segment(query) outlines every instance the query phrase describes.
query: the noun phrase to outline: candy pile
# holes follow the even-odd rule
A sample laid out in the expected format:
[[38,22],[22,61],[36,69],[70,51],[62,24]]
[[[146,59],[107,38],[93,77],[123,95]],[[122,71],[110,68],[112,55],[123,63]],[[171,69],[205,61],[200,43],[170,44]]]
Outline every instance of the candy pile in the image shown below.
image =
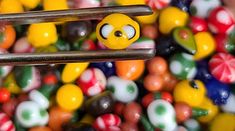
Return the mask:
[[156,56],[152,59],[147,61],[141,60],[136,60],[94,63],[69,63],[64,65],[14,66],[0,66],[0,131],[96,131],[185,131],[198,131],[202,130],[221,131],[235,131],[235,125],[235,18],[235,0],[108,0],[0,0],[0,13],[16,13],[34,10],[57,10],[75,8],[82,8],[119,5],[128,5],[145,4],[151,7],[154,13],[151,15],[132,18],[123,14],[110,14],[102,20],[68,22],[38,23],[27,25],[0,25],[0,53],[29,53],[52,52],[76,50],[90,50],[123,49],[156,48]]

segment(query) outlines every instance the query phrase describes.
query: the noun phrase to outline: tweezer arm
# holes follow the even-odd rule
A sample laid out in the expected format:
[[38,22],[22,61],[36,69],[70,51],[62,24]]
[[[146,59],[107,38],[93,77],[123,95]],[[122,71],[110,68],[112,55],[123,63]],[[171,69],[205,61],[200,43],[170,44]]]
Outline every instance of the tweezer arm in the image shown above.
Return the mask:
[[74,9],[65,10],[47,11],[32,11],[21,13],[5,14],[1,14],[0,17],[0,24],[12,24],[16,25],[27,24],[37,23],[46,22],[54,22],[69,21],[84,20],[88,20],[101,19],[106,16],[113,13],[121,13],[133,16],[137,16],[146,15],[152,14],[152,10],[148,6],[144,5],[132,5],[130,6],[121,6],[101,7],[92,8]]
[[28,65],[49,64],[62,64],[66,63],[83,62],[95,62],[114,61],[121,60],[142,59],[149,59],[155,56],[155,49],[136,49],[134,50],[110,50],[90,51],[71,51],[67,52],[49,53],[24,53],[4,54],[0,54],[0,66],[5,65],[24,65],[28,64]]

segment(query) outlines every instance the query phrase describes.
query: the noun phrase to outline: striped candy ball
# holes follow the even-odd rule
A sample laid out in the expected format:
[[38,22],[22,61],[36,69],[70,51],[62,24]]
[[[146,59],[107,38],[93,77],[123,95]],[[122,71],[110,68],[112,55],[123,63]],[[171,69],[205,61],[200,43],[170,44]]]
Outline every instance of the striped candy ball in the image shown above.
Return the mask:
[[118,130],[119,126],[118,128],[119,125],[120,127],[121,121],[120,117],[114,114],[105,114],[103,115],[102,115],[96,118],[95,123],[94,121],[94,125],[93,125],[96,130],[101,130],[101,131],[105,130],[114,129],[115,131]]
[[217,53],[210,59],[209,64],[210,69],[211,73],[215,78],[224,83],[234,83],[235,81],[235,58],[231,55],[227,53]]
[[1,112],[0,113],[0,131],[15,131],[15,127],[13,123],[10,119],[5,113]]

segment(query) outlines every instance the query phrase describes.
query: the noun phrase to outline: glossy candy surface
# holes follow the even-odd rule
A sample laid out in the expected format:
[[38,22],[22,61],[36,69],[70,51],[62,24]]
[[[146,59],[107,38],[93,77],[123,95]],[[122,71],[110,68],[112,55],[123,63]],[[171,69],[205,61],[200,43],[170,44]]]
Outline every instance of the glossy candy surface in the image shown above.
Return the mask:
[[212,54],[215,50],[215,41],[211,33],[207,32],[200,32],[194,35],[194,37],[196,42],[197,50],[196,54],[194,55],[194,59],[196,60],[200,60],[207,57]]
[[125,15],[121,14],[112,14],[107,16],[97,25],[96,30],[96,32],[98,40],[102,42],[105,46],[111,49],[122,49],[127,47],[138,39],[140,34],[140,28],[137,22],[133,20],[129,17]]
[[145,66],[145,62],[142,60],[131,60],[129,61],[116,61],[115,64],[116,68],[116,72],[117,76],[118,76],[123,79],[130,80],[136,80],[141,76],[144,71]]
[[109,91],[110,90],[112,93],[115,99],[121,102],[127,103],[133,101],[137,98],[138,92],[138,88],[137,86],[133,81],[122,79],[116,76],[113,76],[108,79],[107,87]]
[[199,17],[193,16],[190,17],[189,27],[192,29],[193,33],[204,32],[208,30],[208,28],[207,21],[204,19]]
[[234,77],[235,75],[233,74],[235,69],[235,60],[234,56],[231,55],[226,53],[219,53],[215,54],[210,60],[209,65],[210,66],[210,70],[213,76],[220,81],[224,83],[233,83],[235,81],[235,77]]
[[118,128],[118,127],[121,123],[121,118],[120,120],[119,116],[112,114],[104,114],[106,115],[102,115],[98,117],[97,118],[95,121],[93,127],[94,125],[95,129],[100,130],[106,130],[110,129],[114,128],[112,129]]
[[214,9],[213,9],[210,14],[208,18],[208,25],[211,31],[215,33],[225,33],[229,34],[234,28],[235,21],[234,17],[230,11],[224,7],[218,7]]
[[142,109],[141,107],[138,103],[134,102],[130,102],[132,103],[128,103],[123,110],[123,115],[126,121],[130,122],[131,123],[138,123],[139,120],[142,114]]
[[90,67],[100,68],[98,69],[103,70],[101,71],[105,73],[103,74],[107,77],[108,77],[112,76],[116,74],[116,70],[114,62],[102,62],[98,63],[92,63],[91,62]]
[[49,120],[48,124],[51,129],[54,130],[58,131],[62,131],[62,125],[66,123],[73,117],[73,113],[71,112],[66,111],[60,108],[61,107],[52,106],[54,107],[50,108],[49,113]]
[[216,131],[229,130],[234,130],[235,128],[235,116],[234,114],[226,113],[220,113],[220,114],[216,116],[212,123],[211,122],[210,130]]
[[90,68],[86,70],[81,74],[81,75],[77,81],[77,86],[78,84],[80,88],[81,86],[81,89],[85,95],[89,96],[93,96],[98,94],[102,92],[104,89],[105,91],[106,83],[106,77],[105,77],[103,72],[100,69],[96,68]]
[[68,111],[72,111],[78,109],[81,105],[83,101],[83,94],[80,88],[77,86],[73,84],[66,84],[59,88],[58,92],[57,90],[56,98],[57,102],[61,108]]
[[198,107],[201,108],[208,110],[208,115],[199,117],[198,120],[203,123],[208,123],[213,120],[213,118],[217,115],[219,110],[218,107],[219,106],[214,105],[210,99],[209,98],[205,98],[203,101]]
[[206,89],[204,85],[201,81],[197,80],[193,81],[184,80],[177,83],[177,84],[175,88],[173,93],[174,97],[174,100],[177,102],[184,102],[194,107],[195,106],[199,106],[203,101],[205,97],[206,91]]
[[148,106],[147,111],[148,116],[151,123],[152,124],[156,127],[162,130],[172,130],[177,127],[175,126],[177,125],[175,121],[175,113],[174,109],[171,104],[166,101],[162,100],[155,100]]
[[175,54],[175,55],[171,57],[169,65],[169,68],[172,74],[174,75],[179,79],[193,79],[196,74],[197,71],[195,62],[193,60],[193,56],[185,53],[179,53]]
[[220,82],[214,78],[212,79],[211,79],[205,83],[205,84],[207,91],[207,95],[214,103],[214,104],[218,105],[222,105],[227,103],[227,98],[228,100],[231,91],[230,90],[229,86],[225,84]]
[[33,66],[24,66],[20,67],[16,67],[14,70],[14,74],[16,81],[17,85],[18,84],[21,89],[22,87],[22,91],[27,92],[34,89],[39,88],[41,84],[41,78],[39,70],[37,68]]
[[42,126],[47,124],[49,119],[49,116],[47,111],[43,109],[36,103],[32,101],[27,101],[20,103],[17,107],[16,111],[16,115],[17,119],[22,126],[25,127],[31,127],[40,125]]
[[88,113],[94,116],[98,116],[103,114],[110,113],[113,111],[114,107],[114,102],[115,102],[113,97],[111,93],[112,92],[107,91],[106,92],[100,93],[97,95],[87,100],[85,104],[85,108]]
[[30,25],[29,29],[28,30],[27,38],[30,43],[35,47],[38,47],[47,46],[51,44],[54,44],[57,40],[58,39],[57,32],[55,25],[52,23],[41,23],[39,24],[34,24]]
[[82,73],[87,67],[90,64],[88,63],[70,63],[66,64],[64,68],[62,73],[61,78],[64,83],[69,83],[75,81]]
[[174,7],[168,7],[164,9],[163,9],[159,17],[159,29],[161,33],[165,34],[169,34],[172,30],[173,28],[186,25],[186,22],[188,18],[188,14],[182,11],[178,8]]

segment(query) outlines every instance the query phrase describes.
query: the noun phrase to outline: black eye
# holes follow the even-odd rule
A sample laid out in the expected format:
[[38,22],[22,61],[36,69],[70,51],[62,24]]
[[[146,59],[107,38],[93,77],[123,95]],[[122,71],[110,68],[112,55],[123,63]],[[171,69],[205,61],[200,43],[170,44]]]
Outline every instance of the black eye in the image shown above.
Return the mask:
[[103,39],[107,39],[107,38],[112,31],[113,30],[113,26],[106,23],[107,24],[102,25],[100,29],[100,34]]
[[135,36],[136,32],[135,28],[134,27],[130,25],[127,25],[123,27],[123,29],[125,32],[129,40],[130,39],[131,39]]

